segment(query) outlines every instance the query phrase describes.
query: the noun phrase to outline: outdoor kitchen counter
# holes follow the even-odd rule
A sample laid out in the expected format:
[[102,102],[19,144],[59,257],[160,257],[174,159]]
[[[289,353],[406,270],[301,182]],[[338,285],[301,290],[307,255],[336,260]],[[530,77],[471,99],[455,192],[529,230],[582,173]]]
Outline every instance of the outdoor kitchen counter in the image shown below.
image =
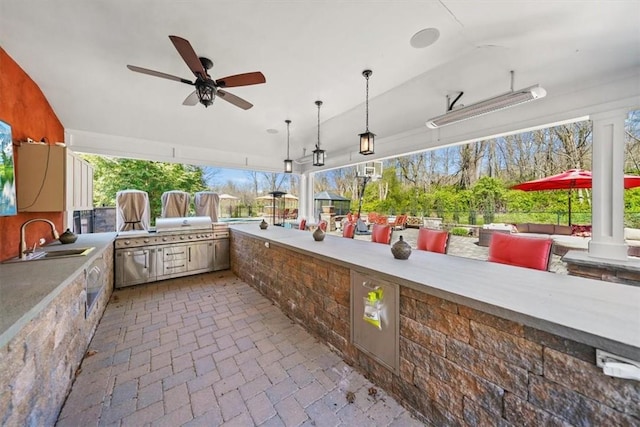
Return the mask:
[[311,233],[271,226],[263,231],[256,224],[231,225],[232,242],[234,233],[239,233],[265,241],[265,246],[274,247],[278,245],[290,250],[317,258],[322,262],[331,263],[368,274],[485,312],[623,356],[638,360],[640,355],[640,287],[625,285],[498,264],[489,262],[414,250],[408,260],[395,260],[388,245],[349,239],[329,235],[321,242],[314,241]]
[[8,263],[0,263],[0,349],[4,346],[32,319],[45,307],[85,268],[98,258],[103,251],[112,245],[117,233],[91,233],[78,235],[78,240],[72,244],[62,245],[58,242],[48,245],[46,249],[69,249],[89,247],[96,247],[93,251],[86,256],[61,258],[48,260],[39,260]]

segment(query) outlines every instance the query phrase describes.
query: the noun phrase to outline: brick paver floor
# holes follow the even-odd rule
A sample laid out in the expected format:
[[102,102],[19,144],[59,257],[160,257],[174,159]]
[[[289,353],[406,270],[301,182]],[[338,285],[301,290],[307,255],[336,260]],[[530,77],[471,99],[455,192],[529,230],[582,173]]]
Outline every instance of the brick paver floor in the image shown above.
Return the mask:
[[[283,314],[276,306],[230,272],[218,272],[158,282],[115,291],[101,320],[58,420],[58,426],[292,426],[417,426],[422,425],[392,398],[349,367],[334,353]],[[368,393],[371,387],[378,389],[374,398]],[[346,400],[353,393],[353,403]]]

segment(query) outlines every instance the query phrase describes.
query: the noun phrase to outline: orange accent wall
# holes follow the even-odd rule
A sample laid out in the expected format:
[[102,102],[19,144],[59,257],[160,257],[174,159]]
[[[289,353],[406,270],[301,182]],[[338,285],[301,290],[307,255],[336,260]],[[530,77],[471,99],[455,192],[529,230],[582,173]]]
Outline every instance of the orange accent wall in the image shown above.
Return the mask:
[[[12,137],[14,141],[23,141],[29,138],[40,141],[44,136],[51,144],[64,141],[64,128],[39,87],[0,46],[0,119],[12,126]],[[19,251],[20,227],[23,222],[33,218],[45,218],[53,221],[58,231],[62,232],[63,220],[63,212],[47,212],[19,213],[14,216],[0,216],[0,261],[17,256]],[[27,230],[27,242],[30,246],[41,237],[46,237],[50,242],[52,239],[49,226],[44,223],[32,223]],[[16,161],[16,186],[20,185],[19,172]]]

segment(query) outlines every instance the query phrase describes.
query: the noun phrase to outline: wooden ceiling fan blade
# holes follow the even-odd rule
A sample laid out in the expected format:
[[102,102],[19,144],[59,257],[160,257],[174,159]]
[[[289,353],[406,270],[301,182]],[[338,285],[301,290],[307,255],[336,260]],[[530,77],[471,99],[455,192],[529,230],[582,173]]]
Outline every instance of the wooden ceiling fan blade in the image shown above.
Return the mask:
[[245,100],[222,90],[217,90],[217,96],[222,99],[240,108],[247,110],[253,107],[254,105]]
[[192,106],[196,105],[199,101],[198,94],[197,96],[197,91],[194,90],[189,96],[187,96],[183,102],[183,105],[188,106]]
[[153,76],[171,80],[193,85],[194,83],[186,79],[176,76],[165,73],[152,70],[136,66],[130,65],[126,67],[132,71]]
[[196,76],[206,80],[207,77],[207,73],[200,60],[189,41],[178,36],[170,35],[169,37],[173,44],[187,65]]
[[250,85],[265,83],[266,81],[264,76],[261,72],[249,72],[251,73],[246,73],[229,76],[216,80],[216,85],[219,87],[234,87]]

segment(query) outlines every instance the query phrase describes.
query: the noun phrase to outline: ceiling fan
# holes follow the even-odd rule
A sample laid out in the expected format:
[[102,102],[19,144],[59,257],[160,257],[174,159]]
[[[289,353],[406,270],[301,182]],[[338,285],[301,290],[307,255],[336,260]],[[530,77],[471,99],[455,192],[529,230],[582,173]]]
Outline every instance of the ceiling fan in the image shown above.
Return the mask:
[[178,36],[170,35],[169,37],[184,61],[194,74],[197,79],[193,82],[183,78],[160,72],[131,65],[126,65],[130,70],[141,73],[176,81],[195,86],[195,90],[184,100],[183,105],[191,106],[200,103],[206,107],[212,104],[216,96],[244,110],[250,109],[253,104],[222,89],[223,88],[252,85],[267,82],[264,76],[260,71],[234,75],[215,80],[206,71],[213,67],[213,62],[207,58],[197,56],[189,41]]

